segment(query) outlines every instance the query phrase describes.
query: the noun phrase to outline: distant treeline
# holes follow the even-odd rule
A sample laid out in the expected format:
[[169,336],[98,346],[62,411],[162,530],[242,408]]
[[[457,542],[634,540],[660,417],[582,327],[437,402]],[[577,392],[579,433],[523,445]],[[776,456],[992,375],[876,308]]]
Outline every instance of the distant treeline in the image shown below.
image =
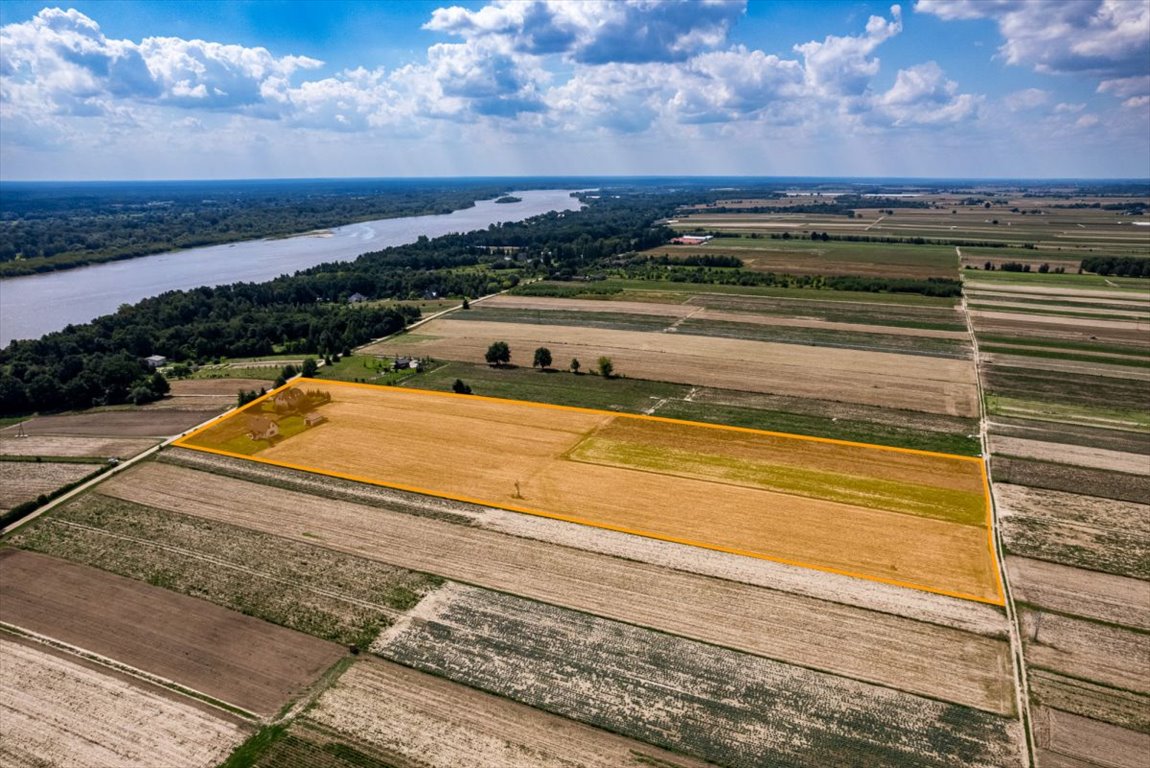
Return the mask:
[[[684,196],[644,193],[596,201],[584,211],[545,215],[522,222],[495,226],[467,235],[452,235],[368,254],[354,262],[327,264],[261,284],[241,283],[227,286],[167,292],[82,325],[74,325],[36,340],[13,342],[0,353],[0,415],[145,401],[159,397],[167,383],[148,368],[142,358],[159,353],[173,362],[204,362],[221,357],[245,357],[278,353],[330,355],[343,353],[366,341],[398,331],[420,315],[417,308],[403,305],[383,307],[346,300],[356,291],[370,299],[414,299],[436,296],[473,296],[514,286],[523,274],[569,276],[600,259],[667,242],[671,231],[651,223],[669,215]],[[509,247],[517,252],[513,257],[502,255]]]
[[699,255],[673,256],[665,254],[659,256],[649,256],[647,259],[649,263],[665,265],[691,266],[698,267],[736,268],[741,268],[744,264],[741,258],[727,255]]
[[[904,208],[926,209],[932,206],[930,202],[908,198],[868,198],[857,195],[839,195],[834,197],[816,198],[817,202],[805,202],[786,205],[735,205],[728,203],[718,203],[710,205],[705,209],[705,213],[809,214],[840,215],[853,218],[858,208],[868,209],[877,208],[885,209]],[[770,195],[774,199],[784,199],[784,194]]]
[[825,232],[820,233],[812,232],[808,235],[798,236],[787,232],[769,234],[770,239],[786,240],[795,239],[806,239],[822,241],[837,241],[894,244],[935,245],[964,247],[1003,248],[1013,247],[1034,248],[1033,244],[1025,243],[1021,245],[1016,245],[1000,241],[982,241],[947,239],[931,239],[919,237],[905,237],[856,235],[852,234],[832,235]]
[[1106,276],[1141,277],[1150,277],[1150,258],[1129,256],[1090,256],[1083,259],[1080,266],[1082,271]]
[[398,183],[385,181],[354,180],[334,182],[258,182],[97,185],[5,185],[0,219],[4,234],[0,241],[0,277],[30,274],[187,248],[266,237],[281,236],[368,220],[449,212],[473,206],[476,199],[489,198],[505,190],[487,183],[431,182]]

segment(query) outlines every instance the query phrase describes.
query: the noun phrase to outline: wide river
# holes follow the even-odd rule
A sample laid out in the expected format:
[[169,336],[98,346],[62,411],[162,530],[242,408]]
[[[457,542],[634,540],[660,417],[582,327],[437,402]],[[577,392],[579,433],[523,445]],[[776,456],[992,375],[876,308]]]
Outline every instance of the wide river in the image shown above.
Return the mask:
[[325,262],[353,260],[361,254],[416,241],[421,236],[434,237],[486,228],[493,223],[517,221],[551,211],[575,210],[581,206],[568,190],[533,190],[513,192],[522,202],[498,204],[491,200],[477,201],[474,207],[446,214],[387,219],[347,225],[330,230],[330,236],[307,236],[249,241],[176,251],[63,271],[0,280],[0,348],[14,339],[33,339],[71,324],[83,324],[120,307],[167,291],[242,282],[262,282]]

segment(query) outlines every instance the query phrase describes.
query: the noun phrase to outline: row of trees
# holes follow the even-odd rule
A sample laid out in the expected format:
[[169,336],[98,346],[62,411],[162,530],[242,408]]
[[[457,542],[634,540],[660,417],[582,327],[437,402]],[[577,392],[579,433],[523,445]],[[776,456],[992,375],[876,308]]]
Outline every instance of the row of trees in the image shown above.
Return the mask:
[[[494,341],[489,347],[485,354],[485,361],[490,365],[498,367],[510,364],[511,356],[511,349],[506,341]],[[534,350],[532,367],[544,370],[550,369],[554,361],[550,350],[546,347],[540,347]],[[602,356],[597,360],[597,372],[605,378],[612,378],[615,374],[613,363],[610,357]],[[583,366],[577,358],[572,358],[568,367],[577,376]]]
[[1131,277],[1150,277],[1150,258],[1129,256],[1091,256],[1083,259],[1081,263],[1081,270],[1101,275],[1109,275]]

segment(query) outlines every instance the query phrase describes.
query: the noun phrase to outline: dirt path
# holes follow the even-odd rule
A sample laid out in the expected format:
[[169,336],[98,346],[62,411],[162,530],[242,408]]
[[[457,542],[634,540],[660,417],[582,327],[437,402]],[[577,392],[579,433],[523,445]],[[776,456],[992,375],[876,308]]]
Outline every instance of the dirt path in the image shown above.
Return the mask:
[[[1020,715],[1026,738],[1021,745],[1023,761],[1033,768],[1035,759],[1034,728],[1019,617],[1014,605],[1002,536],[1002,528],[990,474],[990,440],[982,377],[980,353],[971,313],[968,309],[966,295],[964,290],[960,306],[969,333],[976,376],[979,410],[979,430],[988,488],[990,492],[991,528],[1008,621],[1009,633],[1017,711]],[[961,250],[956,246],[956,251],[961,264]]]

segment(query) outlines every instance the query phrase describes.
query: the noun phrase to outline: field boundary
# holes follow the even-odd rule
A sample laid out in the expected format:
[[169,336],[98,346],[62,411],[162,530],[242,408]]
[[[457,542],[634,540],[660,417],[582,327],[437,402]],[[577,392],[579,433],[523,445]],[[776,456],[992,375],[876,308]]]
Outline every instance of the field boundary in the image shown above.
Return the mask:
[[[238,410],[221,415],[171,443],[177,447],[372,485],[484,507],[494,508],[684,545],[907,588],[999,606],[1004,605],[1001,582],[996,580],[997,597],[992,598],[924,585],[909,581],[859,573],[842,569],[730,547],[590,520],[574,516],[372,478],[193,444],[188,441],[226,419],[235,417],[251,408],[255,408],[285,389],[299,385],[354,387],[379,391],[378,385],[330,380],[306,379],[301,376],[269,392]],[[476,400],[507,405],[517,405],[616,418],[634,419],[799,440],[804,441],[958,460],[978,464],[984,493],[985,525],[988,531],[988,550],[994,570],[998,573],[1000,565],[993,543],[989,487],[985,463],[982,458],[786,433],[676,419],[643,414],[634,414],[572,406],[425,390],[402,388],[384,388],[390,393],[405,395]]]

